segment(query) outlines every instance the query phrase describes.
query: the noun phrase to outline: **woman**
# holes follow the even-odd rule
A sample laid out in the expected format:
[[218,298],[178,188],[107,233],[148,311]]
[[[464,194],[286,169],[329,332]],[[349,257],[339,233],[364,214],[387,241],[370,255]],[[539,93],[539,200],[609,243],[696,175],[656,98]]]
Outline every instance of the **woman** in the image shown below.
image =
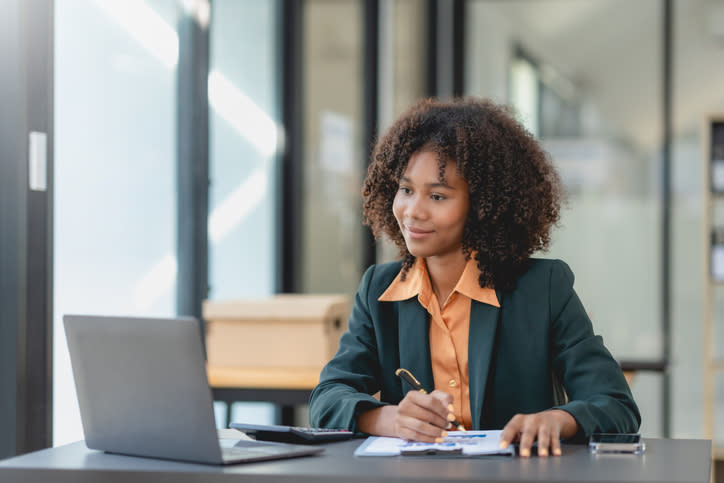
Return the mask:
[[[546,153],[505,108],[486,100],[466,99],[447,101],[427,100],[419,102],[398,119],[376,145],[363,190],[365,220],[377,237],[386,236],[400,248],[402,261],[370,267],[363,276],[346,333],[334,358],[325,366],[309,403],[312,426],[339,427],[365,433],[431,442],[442,440],[454,419],[470,429],[503,429],[501,445],[519,442],[521,456],[529,456],[533,442],[537,440],[539,456],[561,455],[560,439],[582,439],[594,432],[636,432],[641,418],[621,370],[592,329],[592,325],[573,287],[574,275],[563,261],[530,258],[534,252],[549,247],[551,229],[559,219],[561,192],[560,180]],[[415,391],[394,374],[398,366],[411,370],[429,394]]]

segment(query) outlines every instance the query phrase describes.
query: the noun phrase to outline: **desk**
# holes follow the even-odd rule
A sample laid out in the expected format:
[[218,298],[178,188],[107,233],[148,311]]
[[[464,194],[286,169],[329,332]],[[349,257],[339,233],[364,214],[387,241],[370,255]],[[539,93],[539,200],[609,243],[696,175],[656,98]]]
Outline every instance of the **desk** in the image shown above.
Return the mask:
[[223,467],[210,466],[114,455],[89,450],[80,442],[0,461],[0,481],[33,483],[51,481],[55,483],[98,482],[110,483],[127,482],[141,483],[150,482],[209,482],[356,483],[413,481],[418,482],[471,482],[475,481],[506,482],[536,481],[541,482],[575,481],[580,482],[662,482],[666,483],[693,482],[709,483],[711,461],[711,441],[705,440],[646,439],[647,451],[642,456],[624,455],[600,456],[589,454],[585,445],[564,445],[562,457],[523,459],[497,456],[470,459],[404,457],[378,458],[353,457],[353,451],[363,440],[354,440],[326,445],[326,451],[318,456]]
[[231,417],[231,405],[238,401],[256,401],[271,402],[281,407],[280,423],[286,425],[294,425],[294,406],[308,403],[310,394],[313,388],[318,384],[320,369],[239,368],[230,368],[207,366],[208,381],[215,401],[222,401],[226,403],[227,409],[225,428],[229,424]]

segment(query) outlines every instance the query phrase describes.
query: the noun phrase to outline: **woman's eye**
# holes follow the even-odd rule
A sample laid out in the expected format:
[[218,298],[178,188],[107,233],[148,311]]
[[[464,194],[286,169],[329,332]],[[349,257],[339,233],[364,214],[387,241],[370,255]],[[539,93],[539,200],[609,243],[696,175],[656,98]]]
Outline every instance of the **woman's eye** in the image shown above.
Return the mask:
[[445,197],[441,195],[437,194],[432,194],[431,197],[434,201],[441,201],[445,199]]
[[399,191],[405,194],[410,194],[411,192],[411,190],[409,188],[402,186],[399,189]]

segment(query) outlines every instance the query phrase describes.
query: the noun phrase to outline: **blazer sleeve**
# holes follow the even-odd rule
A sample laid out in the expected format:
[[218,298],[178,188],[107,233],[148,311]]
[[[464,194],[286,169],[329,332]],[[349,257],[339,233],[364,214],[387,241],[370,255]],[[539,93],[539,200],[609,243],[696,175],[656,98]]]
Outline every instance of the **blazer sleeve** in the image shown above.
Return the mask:
[[595,432],[637,432],[641,421],[641,417],[628,385],[618,364],[606,348],[601,337],[594,334],[591,322],[582,304],[573,288],[574,276],[568,265],[561,261],[556,261],[551,270],[550,289],[550,313],[552,324],[553,369],[564,385],[569,401],[557,407],[570,413],[576,420],[580,429],[575,439],[583,439]]
[[370,288],[375,270],[374,264],[363,275],[350,317],[347,331],[342,335],[337,353],[329,363],[322,370],[319,383],[310,396],[309,410],[311,427],[343,428],[358,433],[357,418],[363,412],[386,404],[370,396],[379,391],[380,371],[375,331],[369,304],[378,302],[370,292]]

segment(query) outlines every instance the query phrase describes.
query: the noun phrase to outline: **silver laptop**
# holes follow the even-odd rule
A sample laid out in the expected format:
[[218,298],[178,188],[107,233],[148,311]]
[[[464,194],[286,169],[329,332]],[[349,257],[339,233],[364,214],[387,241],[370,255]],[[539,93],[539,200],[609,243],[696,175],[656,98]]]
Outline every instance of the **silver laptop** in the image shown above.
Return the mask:
[[80,409],[86,444],[88,448],[123,454],[211,464],[227,464],[287,458],[315,454],[324,450],[318,447],[243,440],[222,445],[215,426],[212,396],[206,376],[200,326],[194,318],[168,319],[65,315],[64,324]]

